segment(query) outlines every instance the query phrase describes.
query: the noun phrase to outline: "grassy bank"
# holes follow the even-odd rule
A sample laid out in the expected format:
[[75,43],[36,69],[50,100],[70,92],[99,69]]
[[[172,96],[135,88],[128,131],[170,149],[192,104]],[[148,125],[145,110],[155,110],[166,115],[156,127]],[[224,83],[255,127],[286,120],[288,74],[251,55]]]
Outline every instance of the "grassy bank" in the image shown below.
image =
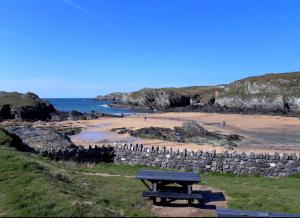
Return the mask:
[[[134,176],[141,167],[135,166],[134,167],[109,164],[102,165],[102,164],[89,166],[66,162],[56,162],[38,156],[34,156],[17,151],[12,148],[0,146],[0,216],[144,216],[151,215],[149,209],[150,204],[143,200],[140,194],[144,189],[143,184],[133,178],[124,176]],[[300,197],[299,192],[300,182],[300,178],[291,177],[287,178],[278,178],[248,177],[213,174],[202,175],[202,182],[205,186],[214,187],[225,191],[230,208],[253,210],[265,210],[281,212],[289,212],[293,213],[300,212]],[[117,174],[122,176],[111,177],[107,177],[94,174],[101,173]]]

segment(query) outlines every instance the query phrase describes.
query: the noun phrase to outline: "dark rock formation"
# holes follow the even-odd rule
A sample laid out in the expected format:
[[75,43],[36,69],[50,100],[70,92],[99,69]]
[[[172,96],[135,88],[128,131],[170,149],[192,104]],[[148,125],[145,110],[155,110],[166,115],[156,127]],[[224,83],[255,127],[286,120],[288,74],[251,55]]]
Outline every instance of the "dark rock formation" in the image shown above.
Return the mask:
[[124,93],[116,92],[114,93],[113,93],[106,95],[99,95],[94,98],[96,100],[100,100],[98,101],[102,100],[106,100],[113,101],[120,100],[123,94]]
[[143,89],[137,92],[129,93],[122,94],[121,98],[117,101],[116,100],[116,104],[128,106],[134,108],[148,110],[163,110],[174,107],[179,107],[186,106],[190,104],[190,98],[187,96],[182,95],[177,92],[172,90],[156,89]]
[[109,114],[105,114],[100,112],[94,111],[88,112],[81,113],[83,112],[75,111],[74,110],[72,111],[67,112],[61,111],[56,111],[56,112],[51,114],[51,121],[55,121],[72,120],[86,120],[97,119],[103,117],[122,117],[120,116]]
[[242,139],[242,137],[238,135],[233,134],[227,135],[208,131],[195,121],[188,121],[183,123],[182,127],[176,127],[173,129],[168,128],[152,127],[143,128],[136,130],[132,130],[124,128],[113,129],[111,130],[120,134],[129,133],[131,136],[136,137],[156,139],[171,141],[184,142],[188,143],[188,142],[200,144],[209,143],[209,144],[227,146],[238,146],[234,143]]
[[22,142],[22,141],[17,135],[9,133],[9,132],[4,129],[0,128],[0,146],[3,146],[14,147],[18,150],[26,152],[34,152],[34,150],[27,145]]
[[59,111],[54,108],[54,106],[47,101],[41,99],[36,95],[32,93],[23,94],[15,92],[0,92],[0,121],[9,119],[23,121],[35,121],[39,120],[50,121],[76,120],[96,119],[102,117],[119,117],[114,115],[106,114],[100,112],[94,111],[87,113],[83,113],[76,111],[68,111],[70,112]]
[[170,141],[176,141],[176,131],[168,128],[152,127],[146,127],[148,128],[143,128],[136,130],[129,130],[129,133],[131,136],[145,138],[158,139]]
[[51,152],[56,152],[63,151],[72,152],[76,147],[71,141],[69,137],[65,135],[63,135],[51,129],[35,128],[28,126],[15,126],[13,127],[6,127],[6,131],[7,131],[11,134],[17,135],[23,142],[24,143],[37,152],[42,152],[46,151]]
[[36,95],[32,93],[23,94],[15,92],[10,93],[8,92],[0,92],[0,119],[30,120],[47,120],[51,119],[51,114],[56,112],[55,108],[49,102],[42,100]]
[[219,86],[190,86],[192,87],[176,88],[166,88],[156,89],[146,88],[135,92],[129,93],[119,93],[119,94],[115,101],[108,106],[115,107],[133,108],[145,110],[164,111],[170,109],[179,107],[183,107],[191,105],[198,105],[213,104],[215,95],[215,92],[222,90],[223,88]]
[[[69,137],[58,132],[52,129],[39,128],[35,128],[28,126],[17,126],[15,127],[6,127],[5,132],[15,138],[9,145],[24,151],[29,151],[39,153],[52,159],[59,160],[69,160],[81,162],[112,162],[114,157],[114,151],[112,147],[90,147],[87,149],[81,146],[77,146],[72,143]],[[1,129],[0,132],[1,135]]]

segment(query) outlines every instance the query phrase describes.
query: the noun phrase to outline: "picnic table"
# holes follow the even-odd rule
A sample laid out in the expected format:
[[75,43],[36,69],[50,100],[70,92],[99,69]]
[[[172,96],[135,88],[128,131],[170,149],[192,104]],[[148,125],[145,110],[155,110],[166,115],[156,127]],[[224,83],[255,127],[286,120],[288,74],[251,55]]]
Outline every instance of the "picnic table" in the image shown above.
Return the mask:
[[[144,170],[140,170],[137,174],[136,179],[140,179],[142,181],[149,191],[143,193],[143,197],[147,197],[152,199],[154,204],[156,204],[156,198],[160,198],[160,203],[165,203],[167,198],[168,199],[176,200],[180,199],[187,200],[190,205],[195,199],[200,203],[203,197],[202,197],[201,193],[195,192],[192,189],[192,185],[200,182],[200,178],[199,174],[191,172],[174,172],[166,171]],[[146,181],[151,183],[150,187]]]

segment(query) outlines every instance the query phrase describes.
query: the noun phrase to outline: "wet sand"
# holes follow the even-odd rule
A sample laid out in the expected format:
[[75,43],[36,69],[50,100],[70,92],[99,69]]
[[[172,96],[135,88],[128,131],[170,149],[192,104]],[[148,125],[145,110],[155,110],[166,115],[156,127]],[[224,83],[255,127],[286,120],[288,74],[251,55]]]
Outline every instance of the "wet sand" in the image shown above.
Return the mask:
[[[147,115],[147,120],[145,121],[144,116],[135,115],[122,118],[102,118],[97,120],[81,121],[71,121],[59,122],[63,124],[83,127],[83,131],[79,134],[71,137],[72,141],[77,144],[88,145],[97,145],[105,143],[142,143],[147,146],[161,146],[172,147],[176,149],[203,150],[208,151],[215,150],[219,152],[232,149],[219,146],[214,146],[207,144],[202,145],[189,143],[180,143],[157,140],[143,139],[131,137],[127,134],[117,134],[110,131],[114,128],[124,128],[137,129],[145,127],[158,127],[173,128],[177,126],[181,126],[184,121],[191,120],[196,121],[210,131],[215,131],[227,134],[238,134],[243,136],[244,138],[234,150],[238,151],[255,152],[267,152],[274,151],[282,153],[300,152],[300,118],[294,117],[288,117],[261,115],[220,114],[214,113],[160,113]],[[225,120],[225,126],[222,125]]]

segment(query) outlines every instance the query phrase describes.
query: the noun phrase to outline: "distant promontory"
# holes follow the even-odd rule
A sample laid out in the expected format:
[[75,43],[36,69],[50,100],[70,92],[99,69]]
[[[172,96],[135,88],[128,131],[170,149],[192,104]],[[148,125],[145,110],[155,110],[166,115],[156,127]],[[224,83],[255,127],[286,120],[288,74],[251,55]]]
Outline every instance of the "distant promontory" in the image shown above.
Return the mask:
[[279,114],[285,114],[296,115],[300,114],[300,72],[289,72],[291,73],[267,74],[260,76],[250,77],[233,82],[227,85],[207,86],[197,86],[178,88],[161,88],[157,89],[147,88],[137,91],[129,93],[112,93],[106,96],[99,96],[95,99],[106,99],[114,102],[111,106],[133,108],[156,111],[192,111],[213,112],[246,113]]

